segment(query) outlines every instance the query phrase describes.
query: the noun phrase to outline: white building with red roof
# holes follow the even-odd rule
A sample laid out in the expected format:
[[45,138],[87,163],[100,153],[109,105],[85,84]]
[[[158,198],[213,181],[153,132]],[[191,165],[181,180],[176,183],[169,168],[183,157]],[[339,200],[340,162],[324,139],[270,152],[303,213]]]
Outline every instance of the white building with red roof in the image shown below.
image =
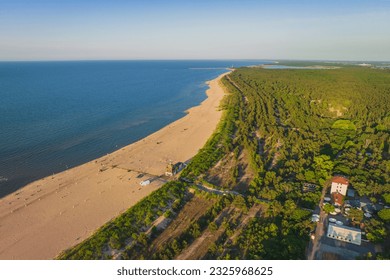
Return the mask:
[[339,176],[335,176],[332,178],[331,189],[330,194],[337,193],[339,193],[343,195],[344,196],[346,196],[347,191],[349,183],[348,179],[344,178],[346,177]]

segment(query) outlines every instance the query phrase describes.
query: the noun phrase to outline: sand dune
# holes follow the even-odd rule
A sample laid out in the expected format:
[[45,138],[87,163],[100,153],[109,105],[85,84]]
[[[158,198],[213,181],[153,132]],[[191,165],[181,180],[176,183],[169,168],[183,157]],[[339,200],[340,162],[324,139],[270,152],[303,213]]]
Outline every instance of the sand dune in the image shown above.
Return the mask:
[[[216,127],[222,113],[217,109],[224,93],[218,82],[224,74],[209,82],[210,87],[207,91],[208,98],[199,106],[191,108],[186,116],[141,140],[105,156],[82,165],[31,183],[16,192],[0,199],[0,259],[52,259],[63,250],[78,243],[88,237],[98,228],[164,184],[164,179],[157,177],[165,172],[166,163],[170,160],[174,162],[190,160],[205,143]],[[141,188],[139,182],[146,179],[152,179],[152,184]],[[145,174],[142,178],[136,178],[140,173]]]

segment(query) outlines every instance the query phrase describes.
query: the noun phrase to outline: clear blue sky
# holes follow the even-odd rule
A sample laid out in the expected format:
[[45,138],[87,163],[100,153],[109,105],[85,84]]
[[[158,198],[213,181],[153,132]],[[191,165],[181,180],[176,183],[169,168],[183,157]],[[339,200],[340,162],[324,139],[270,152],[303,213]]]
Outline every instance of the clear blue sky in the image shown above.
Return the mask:
[[290,0],[192,0],[163,0],[159,1],[145,0],[0,0],[0,60],[46,60],[93,59],[284,59],[390,60],[390,0],[302,0],[298,1]]

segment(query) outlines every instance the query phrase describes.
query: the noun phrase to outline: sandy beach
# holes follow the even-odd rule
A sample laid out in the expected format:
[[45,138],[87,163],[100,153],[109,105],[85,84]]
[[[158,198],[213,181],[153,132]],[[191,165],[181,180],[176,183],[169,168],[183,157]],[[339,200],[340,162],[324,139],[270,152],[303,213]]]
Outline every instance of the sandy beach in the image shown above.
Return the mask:
[[[209,82],[210,87],[206,92],[208,97],[201,105],[189,109],[187,115],[143,139],[105,156],[71,169],[33,182],[0,200],[0,259],[52,259],[62,251],[80,242],[89,236],[97,229],[105,223],[130,207],[149,194],[163,185],[165,179],[158,177],[165,172],[167,162],[187,161],[192,158],[205,143],[216,127],[222,114],[218,109],[220,102],[224,95],[224,91],[218,82],[226,73]],[[151,184],[144,187],[140,186],[140,182],[150,178]]]

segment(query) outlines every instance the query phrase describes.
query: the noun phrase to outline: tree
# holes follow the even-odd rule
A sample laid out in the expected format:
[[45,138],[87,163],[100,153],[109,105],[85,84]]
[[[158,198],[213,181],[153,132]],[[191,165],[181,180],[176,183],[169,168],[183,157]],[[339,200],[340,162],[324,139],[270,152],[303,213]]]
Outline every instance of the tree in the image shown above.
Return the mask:
[[384,198],[386,203],[390,203],[390,193],[385,193],[387,194],[383,194],[383,198]]
[[237,196],[236,196],[232,203],[232,205],[238,208],[244,210],[242,211],[247,212],[248,209],[247,208],[246,202],[244,198],[242,198],[244,197],[239,195]]
[[273,217],[276,217],[283,209],[283,207],[279,201],[273,201],[269,206],[267,214]]
[[328,214],[333,212],[335,211],[335,207],[333,205],[329,204],[325,204],[323,207],[323,209],[327,214],[328,212]]
[[322,155],[314,157],[314,165],[317,175],[324,179],[327,179],[329,176],[330,178],[330,173],[333,169],[334,165],[329,156],[327,155]]
[[215,232],[218,228],[217,224],[215,222],[211,222],[208,227],[209,227],[209,228],[211,232]]
[[363,211],[358,209],[352,208],[351,208],[348,214],[348,215],[351,219],[353,222],[360,223],[363,219]]
[[388,222],[390,221],[390,209],[383,209],[379,211],[378,213],[379,219],[380,217],[383,221]]
[[304,176],[306,181],[309,182],[315,182],[315,173],[313,171],[309,170],[307,170],[306,172],[305,170]]
[[109,244],[112,249],[119,249],[121,248],[121,244],[119,238],[117,234],[115,234],[111,236],[109,240]]
[[167,218],[171,218],[173,215],[173,213],[170,209],[168,210],[164,213],[164,217]]
[[386,235],[386,229],[383,222],[382,221],[371,218],[366,224],[367,239],[373,242],[382,242]]
[[287,200],[284,205],[285,216],[286,215],[291,215],[296,208],[296,204],[291,200]]

